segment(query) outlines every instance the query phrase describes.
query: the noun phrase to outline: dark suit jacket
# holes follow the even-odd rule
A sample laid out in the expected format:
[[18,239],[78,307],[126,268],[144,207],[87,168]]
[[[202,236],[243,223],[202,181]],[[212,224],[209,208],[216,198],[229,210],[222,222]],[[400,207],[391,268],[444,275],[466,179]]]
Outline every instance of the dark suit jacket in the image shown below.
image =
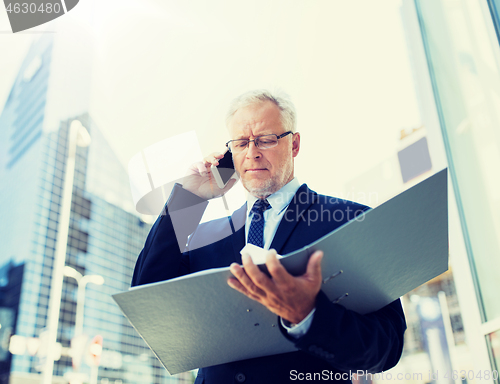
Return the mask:
[[[310,329],[306,334],[298,339],[292,339],[283,328],[283,336],[296,346],[299,351],[288,353],[234,362],[200,369],[196,383],[215,384],[243,383],[270,384],[295,382],[309,374],[318,381],[325,381],[325,377],[349,379],[349,373],[361,370],[373,373],[388,370],[398,362],[402,351],[404,332],[407,326],[399,299],[377,311],[363,316],[332,302],[320,291],[316,303],[316,309]],[[245,234],[246,204],[229,217],[199,224],[208,202],[176,185],[164,210],[152,228],[137,262],[132,282],[132,286],[159,281],[210,268],[228,266],[233,262],[241,263],[240,251],[245,244]],[[285,254],[303,247],[353,219],[369,207],[355,203],[317,194],[304,184],[299,189],[286,211],[271,245],[280,254]],[[192,232],[185,251],[181,250]]]

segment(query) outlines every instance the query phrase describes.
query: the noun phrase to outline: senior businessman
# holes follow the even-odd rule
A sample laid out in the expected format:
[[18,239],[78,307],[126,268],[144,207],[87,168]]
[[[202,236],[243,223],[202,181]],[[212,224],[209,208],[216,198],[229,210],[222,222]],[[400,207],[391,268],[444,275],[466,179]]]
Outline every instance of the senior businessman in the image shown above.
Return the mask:
[[[233,276],[227,281],[231,287],[263,305],[279,317],[278,323],[283,336],[298,349],[294,352],[239,361],[199,369],[195,384],[220,384],[238,383],[275,384],[305,380],[350,382],[350,373],[360,370],[373,373],[388,370],[398,362],[403,348],[403,337],[406,325],[399,299],[373,313],[361,315],[330,301],[321,290],[321,268],[322,250],[311,254],[305,275],[293,277],[281,265],[275,253],[286,254],[307,245],[355,218],[369,208],[359,204],[318,194],[294,178],[294,159],[300,152],[300,135],[296,130],[295,108],[288,97],[263,90],[246,92],[234,100],[229,109],[226,121],[231,140],[226,144],[232,155],[236,171],[248,194],[246,203],[228,218],[233,232],[227,235],[227,218],[199,224],[209,199],[222,195],[232,187],[237,180],[232,180],[222,189],[218,188],[211,173],[210,165],[217,165],[223,154],[214,154],[191,168],[182,185],[176,184],[163,211],[152,228],[137,262],[132,282],[132,286],[164,280],[210,268],[229,266]],[[240,251],[248,242],[270,250],[267,254],[266,263],[270,277],[261,272],[250,257],[240,255]],[[182,216],[174,226],[172,217],[178,212],[187,208],[191,214]]]

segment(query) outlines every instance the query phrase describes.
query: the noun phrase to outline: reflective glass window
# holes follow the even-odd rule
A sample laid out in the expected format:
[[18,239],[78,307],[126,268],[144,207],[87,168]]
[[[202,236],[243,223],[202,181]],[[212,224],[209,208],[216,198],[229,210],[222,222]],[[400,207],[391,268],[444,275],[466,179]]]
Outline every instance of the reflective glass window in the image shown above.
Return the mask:
[[477,289],[478,298],[483,311],[483,319],[487,321],[500,316],[500,302],[498,298],[498,272],[500,268],[500,207],[500,180],[497,173],[500,167],[500,84],[498,40],[488,32],[487,25],[491,20],[488,10],[475,1],[421,0],[416,2],[420,25],[444,140],[465,240]]

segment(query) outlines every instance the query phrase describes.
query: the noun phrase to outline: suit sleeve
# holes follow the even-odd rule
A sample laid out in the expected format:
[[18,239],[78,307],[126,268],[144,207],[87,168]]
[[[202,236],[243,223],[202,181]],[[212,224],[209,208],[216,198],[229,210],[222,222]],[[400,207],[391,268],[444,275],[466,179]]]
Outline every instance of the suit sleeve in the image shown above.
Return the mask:
[[[302,351],[327,361],[338,370],[345,371],[355,371],[360,370],[375,373],[388,370],[397,364],[402,353],[406,323],[400,300],[396,300],[377,311],[363,315],[347,309],[340,305],[332,303],[321,290],[316,299],[316,310],[311,324],[307,332],[301,337],[294,340],[279,323],[284,336],[291,341]],[[350,207],[356,215],[371,208],[355,203],[351,203]]]
[[189,235],[194,232],[202,217],[208,202],[182,188],[181,184],[175,184],[171,194],[162,212],[151,229],[146,240],[144,247],[139,256],[135,267],[131,285],[135,286],[169,279],[189,273],[189,256],[183,253]]
[[307,353],[326,360],[333,366],[342,371],[354,371],[361,370],[374,373],[388,370],[397,364],[402,354],[404,333],[406,326],[403,310],[399,299],[373,313],[362,315],[347,309],[338,304],[333,304],[321,290],[316,301],[316,311],[311,326],[306,334],[298,339],[294,339],[287,334],[286,330],[281,329],[284,336],[294,343],[297,348]]

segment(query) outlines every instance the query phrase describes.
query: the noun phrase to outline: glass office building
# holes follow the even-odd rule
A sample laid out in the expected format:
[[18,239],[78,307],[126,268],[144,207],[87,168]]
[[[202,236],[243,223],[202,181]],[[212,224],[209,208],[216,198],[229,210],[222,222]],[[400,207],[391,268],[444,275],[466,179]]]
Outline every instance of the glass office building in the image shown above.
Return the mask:
[[[88,80],[86,72],[77,77],[80,84],[67,84],[72,77],[54,70],[62,67],[57,38],[45,33],[31,47],[21,67],[0,117],[0,237],[0,383],[39,383],[43,361],[43,342],[36,344],[46,324],[50,288],[68,149],[68,134],[71,123],[77,119],[89,131],[92,141],[89,147],[77,149],[66,264],[84,275],[101,275],[104,279],[103,286],[88,284],[86,291],[83,330],[90,338],[100,334],[103,338],[103,351],[98,373],[99,383],[165,383],[192,382],[192,376],[188,373],[174,377],[169,376],[111,299],[111,294],[128,289],[135,262],[151,226],[142,220],[134,210],[127,173],[116,157],[99,129],[85,110],[87,101],[84,89]],[[68,354],[71,339],[75,334],[75,318],[77,294],[76,279],[64,277],[58,338],[62,346],[62,356],[55,364],[54,374],[61,377],[72,370],[72,361]],[[11,334],[26,343],[26,348],[12,348]],[[85,348],[80,371],[89,375],[90,368],[85,361]],[[60,103],[54,101],[55,93],[62,99]]]
[[[449,167],[450,183],[450,259],[453,268],[464,324],[467,341],[473,353],[472,357],[476,377],[465,376],[461,379],[491,382],[498,382],[498,378],[491,374],[492,370],[500,370],[500,303],[498,299],[500,263],[500,182],[498,176],[500,165],[500,21],[499,15],[500,4],[499,0],[438,0],[415,0],[402,3],[403,18],[411,51],[423,120],[432,138],[431,154],[438,160],[439,167]],[[476,376],[488,371],[488,378]]]

